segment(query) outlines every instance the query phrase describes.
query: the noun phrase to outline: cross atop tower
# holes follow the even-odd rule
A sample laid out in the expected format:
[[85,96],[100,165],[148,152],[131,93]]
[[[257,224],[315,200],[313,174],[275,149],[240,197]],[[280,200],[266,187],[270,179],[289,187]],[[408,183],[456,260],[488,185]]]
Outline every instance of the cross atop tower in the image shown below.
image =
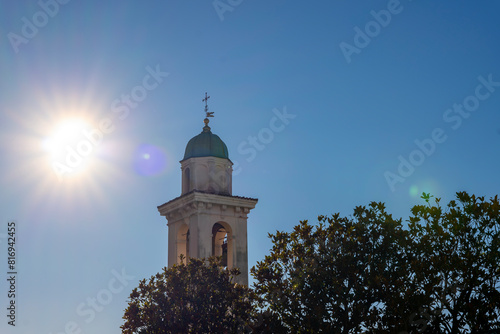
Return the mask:
[[208,100],[210,97],[211,96],[207,96],[207,91],[205,94],[205,98],[201,100],[203,101],[201,102],[205,102],[205,112],[209,111],[208,110],[208,103],[207,105]]
[[205,98],[201,100],[203,101],[201,102],[205,102],[205,110],[206,114],[205,123],[208,124],[208,117],[213,117],[214,112],[208,112],[208,99],[211,97],[207,95],[207,91],[205,94]]

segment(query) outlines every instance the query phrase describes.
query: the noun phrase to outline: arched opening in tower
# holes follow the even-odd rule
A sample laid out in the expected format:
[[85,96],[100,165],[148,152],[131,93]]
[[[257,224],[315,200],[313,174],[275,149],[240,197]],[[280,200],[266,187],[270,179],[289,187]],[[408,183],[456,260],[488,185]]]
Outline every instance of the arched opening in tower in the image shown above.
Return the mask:
[[221,224],[217,223],[213,225],[212,234],[212,254],[215,256],[222,256],[222,265],[227,268],[228,264],[228,253],[229,249],[228,244],[228,231]]

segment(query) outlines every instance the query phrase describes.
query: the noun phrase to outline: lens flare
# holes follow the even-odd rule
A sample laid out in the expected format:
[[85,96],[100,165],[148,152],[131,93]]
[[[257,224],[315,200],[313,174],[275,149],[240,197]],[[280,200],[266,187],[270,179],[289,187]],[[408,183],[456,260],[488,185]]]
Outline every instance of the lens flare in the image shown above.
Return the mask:
[[411,185],[409,189],[409,193],[410,197],[416,198],[418,196],[419,190],[418,186],[416,185]]
[[134,156],[134,169],[139,175],[150,176],[158,175],[162,173],[166,170],[167,166],[167,159],[166,155],[161,148],[153,145],[145,144],[141,144],[136,150]]

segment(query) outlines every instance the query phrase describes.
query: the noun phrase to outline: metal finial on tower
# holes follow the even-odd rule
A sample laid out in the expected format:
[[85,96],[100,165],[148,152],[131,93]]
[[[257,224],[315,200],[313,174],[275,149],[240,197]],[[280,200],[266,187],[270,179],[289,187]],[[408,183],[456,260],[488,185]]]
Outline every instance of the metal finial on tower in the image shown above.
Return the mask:
[[210,127],[208,127],[209,119],[207,118],[212,117],[213,117],[214,112],[208,112],[208,99],[211,97],[207,95],[207,91],[205,94],[205,98],[201,100],[203,101],[201,102],[205,102],[205,107],[206,117],[204,120],[205,125],[204,129],[205,131],[209,131],[210,129]]

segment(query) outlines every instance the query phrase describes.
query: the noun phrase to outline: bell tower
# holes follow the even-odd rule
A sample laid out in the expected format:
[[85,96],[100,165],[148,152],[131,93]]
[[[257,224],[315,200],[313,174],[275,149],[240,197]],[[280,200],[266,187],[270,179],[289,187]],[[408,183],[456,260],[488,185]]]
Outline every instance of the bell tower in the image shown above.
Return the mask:
[[166,217],[168,229],[168,266],[170,267],[181,261],[181,254],[186,258],[206,258],[210,256],[222,256],[223,264],[229,268],[238,267],[242,274],[235,278],[238,283],[248,285],[247,217],[250,210],[254,208],[258,200],[253,198],[232,195],[232,163],[229,157],[227,147],[219,137],[211,132],[208,118],[213,116],[213,112],[208,112],[208,97],[206,93],[204,97],[206,117],[204,121],[205,125],[202,132],[190,140],[186,147],[184,157],[181,161],[182,184],[181,195],[159,206],[159,214]]

